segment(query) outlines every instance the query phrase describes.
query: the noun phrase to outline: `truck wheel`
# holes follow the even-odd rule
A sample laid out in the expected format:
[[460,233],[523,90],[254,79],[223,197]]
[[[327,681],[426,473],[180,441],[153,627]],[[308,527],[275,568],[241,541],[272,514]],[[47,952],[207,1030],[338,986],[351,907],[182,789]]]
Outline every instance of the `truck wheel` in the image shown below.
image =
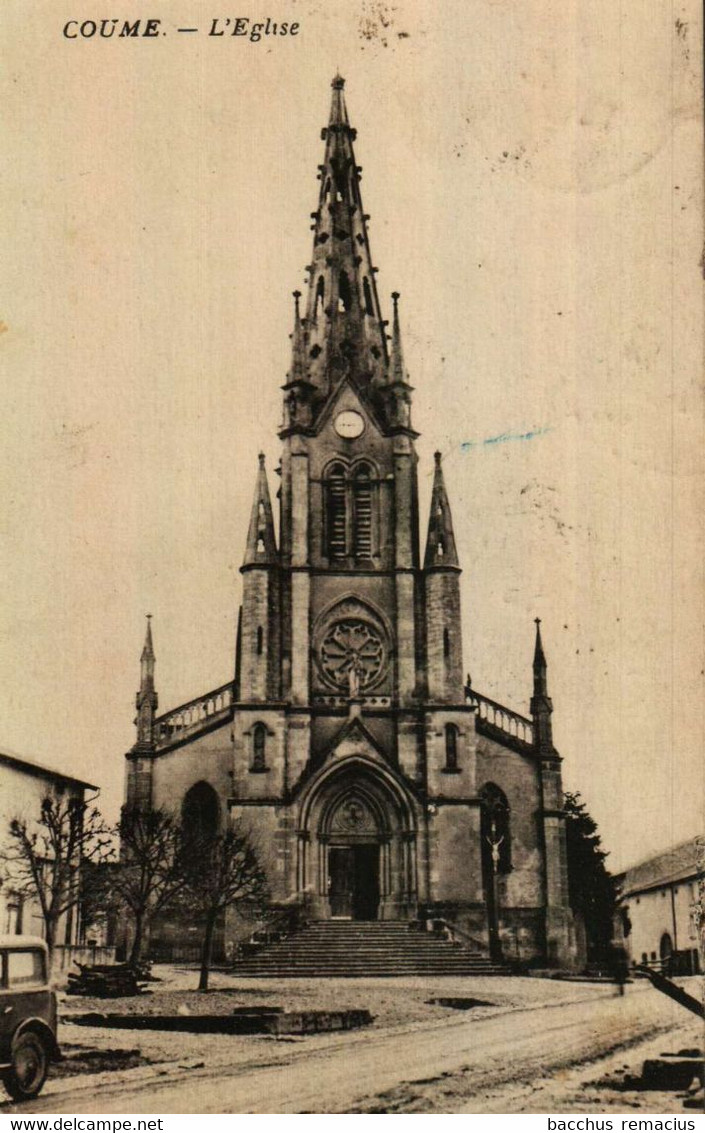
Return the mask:
[[46,1079],[49,1065],[49,1054],[45,1041],[37,1032],[28,1030],[20,1034],[13,1043],[11,1053],[12,1065],[10,1070],[4,1072],[3,1083],[11,1098],[17,1101],[30,1100],[38,1095]]

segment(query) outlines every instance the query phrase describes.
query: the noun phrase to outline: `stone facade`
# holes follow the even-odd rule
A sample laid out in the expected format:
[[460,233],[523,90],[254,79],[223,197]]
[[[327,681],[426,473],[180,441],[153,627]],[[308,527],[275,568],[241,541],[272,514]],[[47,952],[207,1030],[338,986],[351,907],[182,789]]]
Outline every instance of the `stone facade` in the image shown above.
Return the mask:
[[143,652],[137,742],[128,756],[128,801],[178,810],[198,783],[210,785],[222,823],[235,819],[247,825],[266,859],[274,902],[303,904],[314,918],[404,919],[445,916],[496,955],[566,965],[572,953],[559,758],[552,744],[545,661],[537,625],[531,720],[489,700],[463,683],[460,570],[440,455],[436,456],[425,556],[421,556],[415,432],[411,423],[411,390],[403,359],[398,294],[394,293],[391,335],[382,316],[376,285],[342,80],[336,77],[322,165],[306,310],[295,292],[292,364],[285,384],[277,538],[264,458],[260,456],[245,559],[234,683],[157,718],[151,628]]

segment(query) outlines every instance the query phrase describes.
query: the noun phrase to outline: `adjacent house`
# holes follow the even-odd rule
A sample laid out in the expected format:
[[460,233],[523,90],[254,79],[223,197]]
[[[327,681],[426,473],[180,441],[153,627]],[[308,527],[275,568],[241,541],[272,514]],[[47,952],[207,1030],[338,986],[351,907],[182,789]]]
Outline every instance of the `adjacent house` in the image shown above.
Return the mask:
[[[65,797],[84,803],[88,792],[96,793],[97,787],[75,777],[47,767],[6,750],[0,750],[0,857],[9,844],[8,834],[10,822],[16,818],[32,820],[39,817],[42,801],[47,797]],[[44,925],[38,901],[21,895],[14,889],[7,869],[0,860],[0,934],[17,934],[44,935]],[[72,908],[61,918],[56,944],[64,948],[82,944],[82,928],[77,908]]]
[[662,968],[675,974],[696,974],[703,968],[702,939],[702,908],[705,874],[705,837],[696,837],[639,863],[628,869],[617,878],[620,888],[620,909],[623,932],[632,963]]

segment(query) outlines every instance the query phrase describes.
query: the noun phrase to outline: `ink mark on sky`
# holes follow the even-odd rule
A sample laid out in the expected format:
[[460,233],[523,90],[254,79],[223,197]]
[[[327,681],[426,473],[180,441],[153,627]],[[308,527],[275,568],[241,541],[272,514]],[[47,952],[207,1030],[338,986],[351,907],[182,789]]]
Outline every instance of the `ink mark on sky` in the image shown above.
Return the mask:
[[545,426],[522,433],[505,432],[496,436],[487,438],[480,441],[466,441],[461,443],[460,447],[461,451],[466,452],[472,449],[494,445],[510,441],[526,441],[545,434],[551,431],[552,426]]

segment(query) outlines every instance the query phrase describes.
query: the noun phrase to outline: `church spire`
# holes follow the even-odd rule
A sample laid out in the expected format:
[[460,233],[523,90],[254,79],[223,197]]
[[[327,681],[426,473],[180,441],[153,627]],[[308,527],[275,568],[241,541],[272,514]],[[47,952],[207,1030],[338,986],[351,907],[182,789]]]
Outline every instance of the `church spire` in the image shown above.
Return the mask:
[[151,614],[148,614],[145,641],[140,660],[140,688],[136,696],[137,716],[135,722],[137,729],[137,748],[146,749],[152,748],[154,743],[154,721],[158,703],[158,699],[154,684],[155,656],[153,646],[151,623]]
[[547,665],[543,647],[540,627],[541,619],[537,617],[535,621],[536,629],[533,665],[533,694],[530,707],[534,728],[534,742],[539,751],[545,754],[554,754],[551,719],[553,707],[551,699],[548,695],[547,678]]
[[360,188],[361,167],[356,165],[353,144],[357,132],[349,124],[344,95],[344,80],[337,74],[332,83],[332,98],[329,124],[321,130],[325,148],[323,163],[319,167],[320,190],[318,209],[312,214],[314,237],[312,262],[308,265],[309,281],[305,328],[308,377],[316,388],[318,399],[324,398],[345,376],[350,376],[362,387],[385,373],[388,360],[386,334],[377,293],[367,230],[368,217],[364,213]]
[[255,566],[271,566],[277,563],[277,552],[273,516],[266,473],[264,453],[260,453],[257,478],[249,527],[243,568]]
[[449,503],[445,487],[440,452],[436,452],[434,456],[435,466],[427,542],[424,563],[424,570],[442,568],[460,570],[455,542]]

